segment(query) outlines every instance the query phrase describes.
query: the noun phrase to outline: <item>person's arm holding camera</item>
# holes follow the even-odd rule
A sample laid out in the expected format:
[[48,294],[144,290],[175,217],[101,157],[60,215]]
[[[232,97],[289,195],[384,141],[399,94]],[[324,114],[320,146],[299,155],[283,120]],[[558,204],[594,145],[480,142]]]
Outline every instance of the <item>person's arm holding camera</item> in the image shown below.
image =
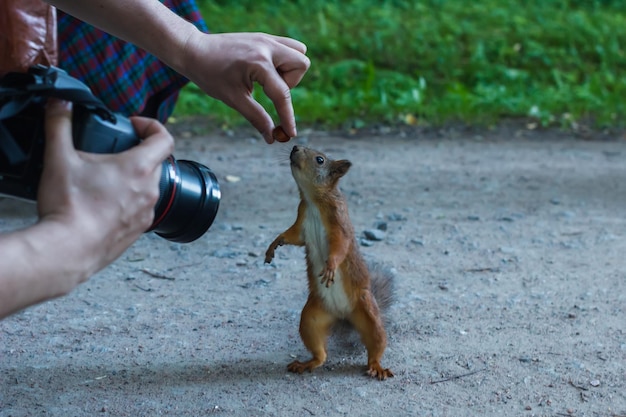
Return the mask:
[[251,94],[254,82],[258,82],[273,103],[280,119],[280,123],[288,137],[297,136],[295,119],[289,90],[298,84],[309,67],[310,62],[306,55],[306,46],[297,40],[260,33],[240,33],[206,34],[168,9],[157,0],[93,0],[89,1],[67,0],[45,0],[50,4],[113,35],[132,43],[146,50],[195,83],[209,95],[224,102],[238,111],[262,134],[268,143],[273,143],[272,132],[274,125],[272,119],[259,103],[254,100]]
[[24,229],[0,235],[0,318],[33,304],[66,294],[79,284],[120,256],[152,224],[155,205],[159,195],[158,185],[162,161],[173,151],[173,138],[158,121],[144,118],[132,118],[133,124],[139,136],[145,139],[139,145],[119,154],[89,154],[74,150],[71,128],[71,106],[64,102],[51,99],[46,109],[46,145],[42,178],[40,183],[37,206],[39,219],[35,225]]

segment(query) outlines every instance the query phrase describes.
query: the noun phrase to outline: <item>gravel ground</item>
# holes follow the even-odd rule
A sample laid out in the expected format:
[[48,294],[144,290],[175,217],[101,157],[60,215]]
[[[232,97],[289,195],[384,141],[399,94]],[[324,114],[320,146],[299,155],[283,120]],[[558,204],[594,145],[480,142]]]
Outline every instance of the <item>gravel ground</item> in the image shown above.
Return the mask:
[[[329,361],[311,374],[296,375],[286,372],[286,363],[308,355],[298,336],[299,315],[307,295],[303,249],[282,246],[272,265],[263,265],[263,255],[268,244],[295,219],[298,195],[286,158],[292,144],[268,146],[246,134],[206,135],[179,125],[176,157],[198,160],[210,166],[220,179],[223,200],[215,224],[200,240],[183,246],[147,233],[118,260],[68,296],[33,307],[0,322],[0,416],[196,416],[214,414],[229,416],[400,416],[626,416],[626,142],[622,136],[589,142],[560,132],[501,129],[484,132],[460,130],[396,132],[374,135],[338,135],[310,130],[294,141],[352,161],[354,166],[341,183],[359,239],[365,230],[387,226],[381,241],[363,241],[361,248],[366,258],[385,263],[396,270],[397,301],[390,311],[389,344],[382,362],[397,375],[383,383],[364,376],[365,350],[353,335],[335,335],[329,342]],[[33,205],[0,198],[0,230],[10,230],[35,221]]]

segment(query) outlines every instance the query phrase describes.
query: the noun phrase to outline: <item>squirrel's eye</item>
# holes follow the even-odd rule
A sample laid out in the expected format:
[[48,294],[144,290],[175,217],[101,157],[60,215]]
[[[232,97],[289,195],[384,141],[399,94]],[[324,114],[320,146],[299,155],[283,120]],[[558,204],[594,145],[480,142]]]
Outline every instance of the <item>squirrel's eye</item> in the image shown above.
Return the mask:
[[324,162],[324,158],[320,156],[318,156],[317,155],[316,160],[319,165],[322,165]]

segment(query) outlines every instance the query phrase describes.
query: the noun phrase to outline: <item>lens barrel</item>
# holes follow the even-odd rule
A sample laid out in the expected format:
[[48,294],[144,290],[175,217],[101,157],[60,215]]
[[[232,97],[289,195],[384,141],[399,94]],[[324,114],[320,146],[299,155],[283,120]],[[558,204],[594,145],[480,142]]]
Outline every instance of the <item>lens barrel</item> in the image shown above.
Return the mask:
[[181,243],[191,242],[199,238],[209,229],[215,218],[218,210],[221,194],[217,178],[209,168],[197,162],[184,160],[177,161],[171,156],[163,162],[161,178],[159,184],[160,196],[155,208],[155,219],[150,229],[160,236],[168,240]]

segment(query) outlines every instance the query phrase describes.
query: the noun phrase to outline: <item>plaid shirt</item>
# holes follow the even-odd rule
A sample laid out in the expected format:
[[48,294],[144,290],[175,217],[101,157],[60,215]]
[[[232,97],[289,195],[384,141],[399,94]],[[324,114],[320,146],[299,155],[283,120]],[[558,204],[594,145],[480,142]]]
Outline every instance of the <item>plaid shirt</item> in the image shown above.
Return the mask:
[[[127,115],[142,115],[156,118],[164,123],[173,110],[180,89],[189,81],[168,67],[152,55],[131,44],[116,38],[94,27],[72,17],[58,10],[59,67],[88,85],[96,96],[102,100],[109,109]],[[201,31],[208,32],[208,28],[199,12],[194,0],[161,0],[165,5],[179,15],[197,26]]]

